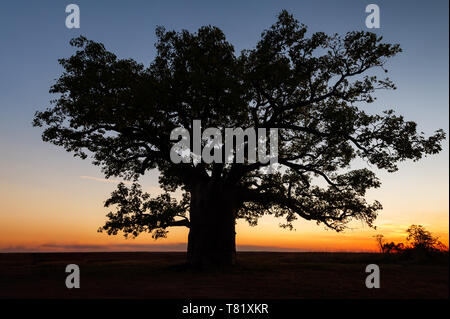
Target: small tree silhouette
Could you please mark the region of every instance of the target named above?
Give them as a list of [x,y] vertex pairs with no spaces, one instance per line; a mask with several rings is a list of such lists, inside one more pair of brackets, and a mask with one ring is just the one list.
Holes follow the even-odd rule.
[[439,258],[448,256],[448,248],[438,239],[439,237],[435,236],[421,225],[412,225],[406,230],[407,234],[407,239],[406,237],[407,244],[391,242],[386,242],[382,234],[378,234],[374,236],[381,254],[387,255],[390,260],[393,256],[396,261],[398,257],[399,259],[406,260],[425,261],[430,260],[439,261]]
[[439,237],[433,236],[431,232],[426,230],[422,225],[411,225],[407,230],[408,235],[406,240],[411,243],[411,248],[417,250],[421,250],[430,252],[437,251],[445,250],[446,246],[441,242],[439,241]]
[[380,234],[378,234],[374,236],[375,239],[377,243],[377,245],[380,251],[380,253],[384,253],[385,252],[384,249],[385,240],[384,239],[384,235]]
[[395,242],[391,242],[389,243],[385,243],[382,245],[382,249],[384,253],[388,254],[393,253],[399,253],[403,251],[404,249],[404,245],[405,244],[401,243],[396,244]]

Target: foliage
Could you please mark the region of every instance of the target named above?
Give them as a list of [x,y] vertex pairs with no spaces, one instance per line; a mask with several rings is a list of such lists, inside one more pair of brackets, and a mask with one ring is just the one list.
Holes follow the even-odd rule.
[[442,262],[448,261],[448,248],[435,236],[421,225],[411,225],[406,231],[407,235],[406,239],[407,243],[386,242],[383,235],[379,234],[374,236],[381,253],[385,255],[388,259],[401,260],[429,261]]
[[[58,95],[48,109],[36,113],[33,124],[44,129],[42,138],[84,159],[91,155],[94,164],[101,167],[106,177],[116,176],[135,181],[149,170],[158,169],[161,174],[159,183],[167,193],[152,200],[134,185],[130,189],[121,184],[105,205],[117,205],[117,211],[108,215],[109,220],[103,228],[111,235],[121,230],[135,236],[144,231],[152,232],[155,237],[165,235],[169,226],[189,226],[187,201],[194,185],[215,181],[235,190],[231,199],[239,209],[236,217],[245,219],[253,226],[264,213],[286,218],[286,228],[298,217],[317,222],[337,231],[342,231],[350,220],[357,219],[371,226],[382,206],[378,201],[369,204],[364,197],[368,189],[379,187],[381,182],[369,168],[351,169],[352,161],[359,158],[374,168],[395,172],[398,163],[405,160],[418,160],[425,155],[439,153],[445,134],[441,129],[428,138],[417,131],[415,122],[407,121],[392,110],[373,115],[361,109],[375,100],[374,92],[381,89],[396,89],[389,78],[378,78],[375,70],[385,71],[386,60],[401,52],[399,45],[382,42],[382,37],[370,32],[349,32],[343,36],[315,32],[307,37],[307,27],[282,10],[276,23],[262,33],[256,47],[237,54],[220,29],[210,26],[201,27],[197,33],[168,31],[161,27],[157,28],[156,56],[148,68],[131,59],[119,59],[101,44],[79,36],[70,42],[78,50],[71,57],[58,60],[65,70],[49,91]],[[193,119],[199,119],[205,127],[279,128],[279,168],[275,174],[263,173],[268,164],[257,163],[229,164],[173,164],[170,159],[170,131],[181,126],[192,132]],[[168,194],[180,188],[186,194],[181,204],[175,201]]]
[[406,231],[408,235],[407,240],[410,244],[412,248],[417,250],[434,251],[445,250],[446,248],[444,244],[439,241],[439,237],[433,236],[431,232],[426,230],[422,225],[411,225]]

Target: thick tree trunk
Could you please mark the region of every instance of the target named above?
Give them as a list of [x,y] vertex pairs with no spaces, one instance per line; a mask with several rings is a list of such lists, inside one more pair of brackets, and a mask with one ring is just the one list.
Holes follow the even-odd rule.
[[236,207],[233,192],[221,184],[216,182],[211,181],[208,183],[197,184],[191,193],[190,220],[190,229],[188,239],[188,261],[192,266],[204,268],[219,267],[233,265],[236,259],[235,234],[235,225]]

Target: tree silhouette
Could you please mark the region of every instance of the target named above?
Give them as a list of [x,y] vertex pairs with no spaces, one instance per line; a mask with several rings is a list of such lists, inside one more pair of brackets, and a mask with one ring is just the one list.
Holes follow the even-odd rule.
[[[396,88],[389,78],[378,79],[373,70],[384,70],[385,61],[401,51],[399,45],[383,43],[381,37],[369,32],[350,32],[342,36],[317,32],[308,37],[307,28],[283,10],[276,23],[263,32],[255,48],[237,54],[220,29],[212,26],[201,27],[196,33],[167,31],[161,27],[157,27],[157,55],[147,68],[131,59],[119,59],[102,45],[82,37],[71,40],[71,45],[78,49],[72,57],[58,60],[65,70],[49,92],[59,94],[50,108],[35,114],[34,125],[44,127],[43,140],[54,143],[82,158],[92,156],[94,165],[100,165],[106,177],[116,176],[135,181],[130,189],[121,183],[104,205],[116,205],[117,210],[108,214],[108,222],[101,228],[109,234],[116,234],[120,231],[136,237],[140,232],[150,232],[155,238],[166,236],[168,228],[175,226],[189,226],[188,259],[194,265],[217,265],[232,264],[235,260],[235,224],[237,219],[244,219],[252,225],[266,213],[287,220],[282,226],[289,227],[298,216],[341,232],[352,218],[372,226],[378,210],[382,208],[379,202],[367,203],[364,197],[367,189],[380,186],[380,182],[370,169],[351,169],[352,159],[361,158],[374,167],[392,172],[397,171],[397,163],[406,159],[419,160],[423,155],[438,153],[445,135],[441,129],[429,138],[416,131],[416,124],[389,110],[379,115],[368,114],[360,108],[374,101],[375,90]],[[268,163],[184,163],[174,164],[170,158],[170,133],[174,128],[183,127],[192,132],[193,120],[201,120],[202,127],[229,128],[278,128],[278,166],[274,172],[267,174]],[[155,199],[143,192],[136,180],[147,171],[156,168],[160,171],[159,182],[165,193]],[[184,194],[181,201],[174,200],[169,194],[179,188]]]
[[379,248],[380,253],[384,253],[385,251],[385,240],[383,235],[382,234],[378,234],[374,236],[375,240],[377,244],[378,250]]
[[434,236],[431,232],[427,230],[421,225],[411,225],[406,231],[408,235],[406,240],[411,244],[411,248],[418,250],[428,251],[430,252],[444,250],[446,249],[445,245],[439,241],[439,237]]

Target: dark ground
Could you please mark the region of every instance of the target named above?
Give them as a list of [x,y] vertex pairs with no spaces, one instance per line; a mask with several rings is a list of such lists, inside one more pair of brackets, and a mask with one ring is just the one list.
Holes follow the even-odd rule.
[[[383,262],[378,254],[356,253],[294,253],[242,252],[238,253],[239,266],[226,272],[211,271],[203,273],[182,267],[185,257],[185,253],[109,253],[0,253],[0,298],[252,298],[281,299],[304,298],[449,298],[449,264],[433,265]],[[72,263],[79,265],[81,272],[81,289],[67,289],[65,285],[65,266]],[[380,266],[381,289],[368,289],[365,285],[365,266],[373,262]]]

